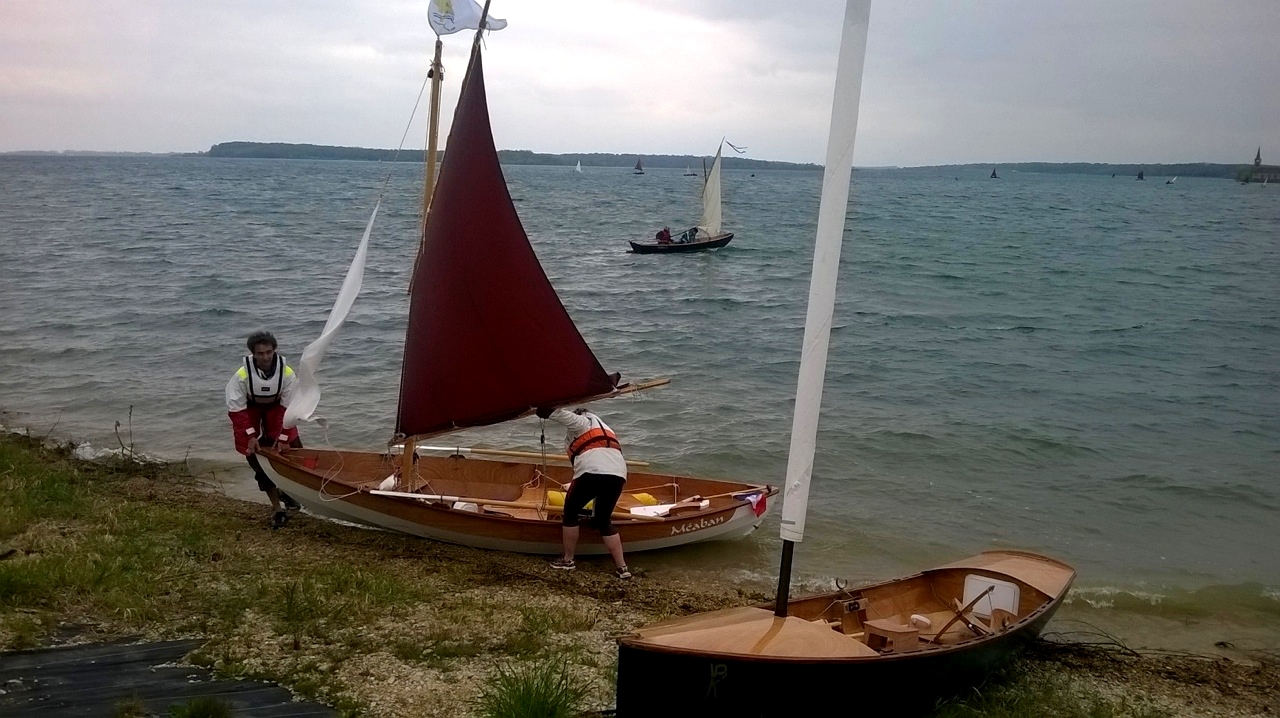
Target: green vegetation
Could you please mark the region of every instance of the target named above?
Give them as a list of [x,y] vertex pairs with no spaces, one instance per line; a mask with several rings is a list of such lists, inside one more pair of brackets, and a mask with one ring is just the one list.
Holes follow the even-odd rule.
[[569,663],[563,660],[549,664],[530,663],[500,666],[476,702],[479,714],[485,718],[568,718],[579,715],[590,687],[581,685],[571,673]]

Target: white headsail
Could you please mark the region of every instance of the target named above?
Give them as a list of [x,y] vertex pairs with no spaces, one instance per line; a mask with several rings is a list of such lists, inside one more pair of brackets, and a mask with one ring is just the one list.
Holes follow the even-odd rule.
[[284,427],[294,427],[300,421],[310,420],[321,399],[317,373],[322,358],[337,332],[344,322],[361,288],[369,238],[380,204],[379,199],[372,212],[355,255],[347,273],[321,335],[305,348],[297,370],[299,381],[285,415]]
[[811,282],[788,461],[780,535],[785,540],[800,542],[803,537],[810,481],[812,476],[817,428],[822,395],[842,240],[846,217],[870,13],[870,0],[849,0],[846,6],[820,204]]

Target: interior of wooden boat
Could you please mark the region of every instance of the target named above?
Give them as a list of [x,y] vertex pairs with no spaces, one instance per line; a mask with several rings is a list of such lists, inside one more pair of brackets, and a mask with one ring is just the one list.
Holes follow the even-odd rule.
[[732,609],[671,620],[637,630],[636,637],[643,642],[677,649],[786,658],[858,658],[943,649],[1016,629],[1053,604],[1074,578],[1074,571],[1065,565],[1029,553],[995,552],[895,581],[791,600],[786,618],[775,617],[771,607],[758,606]]
[[[468,456],[458,453],[447,455],[417,455],[408,481],[401,477],[401,457],[396,454],[300,449],[290,450],[287,457],[322,478],[322,492],[332,495],[387,489],[414,495],[451,497],[432,502],[484,513],[526,519],[559,521],[566,488],[572,478],[572,468],[564,461],[512,457],[496,458]],[[684,518],[740,506],[743,500],[734,496],[763,487],[746,483],[632,471],[615,510],[614,521],[627,520],[632,508],[659,505],[671,507],[663,513],[666,518]],[[653,521],[648,517],[634,517],[638,521]]]

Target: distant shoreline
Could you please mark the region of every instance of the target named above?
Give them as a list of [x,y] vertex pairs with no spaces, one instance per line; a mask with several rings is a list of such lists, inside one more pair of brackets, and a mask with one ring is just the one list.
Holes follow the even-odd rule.
[[[411,149],[399,151],[367,148],[285,143],[227,142],[213,145],[208,151],[159,153],[137,152],[62,151],[25,151],[3,152],[0,156],[120,157],[199,157],[245,159],[284,159],[421,162],[421,149]],[[1135,176],[1140,170],[1155,177],[1181,176],[1234,179],[1248,165],[1204,162],[1190,163],[1121,164],[1074,162],[1027,162],[1005,163],[994,162],[945,165],[856,167],[855,171],[888,171],[928,174],[952,171],[963,174],[994,169],[1009,173],[1036,173]],[[498,150],[499,160],[506,165],[573,166],[580,162],[583,167],[632,167],[639,158],[647,169],[701,168],[703,162],[712,158],[692,155],[643,155],[612,153],[573,153],[551,154],[520,150]],[[761,160],[727,155],[723,160],[725,169],[804,171],[821,171],[820,164]]]

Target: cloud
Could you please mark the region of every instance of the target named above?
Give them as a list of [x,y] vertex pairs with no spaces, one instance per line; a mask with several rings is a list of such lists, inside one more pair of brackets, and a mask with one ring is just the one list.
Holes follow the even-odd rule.
[[[1280,98],[1270,85],[1280,73],[1280,3],[1266,0],[1211,4],[1185,0],[1049,3],[892,1],[873,4],[856,162],[865,165],[1034,160],[1127,161],[1234,161],[1260,144],[1280,147]],[[176,2],[157,0],[10,0],[0,5],[0,151],[30,149],[193,151],[230,139],[390,147],[400,143],[435,41],[426,23],[424,1]],[[757,0],[542,0],[536,3],[498,3],[492,10],[511,24],[485,40],[491,110],[499,146],[547,152],[711,153],[722,135],[750,145],[753,158],[822,161],[843,2],[820,0],[799,5]],[[461,33],[445,38],[446,86],[442,111],[450,116],[471,40]],[[423,131],[416,123],[406,142],[421,147]]]

